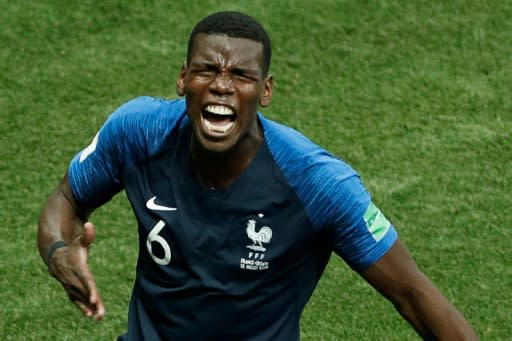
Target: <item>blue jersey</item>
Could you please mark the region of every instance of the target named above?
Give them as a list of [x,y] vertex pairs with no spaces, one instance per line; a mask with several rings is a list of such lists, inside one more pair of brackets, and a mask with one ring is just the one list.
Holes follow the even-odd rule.
[[298,340],[300,316],[333,251],[357,271],[367,268],[387,252],[397,238],[395,229],[374,204],[356,172],[345,163],[327,152],[296,131],[257,114],[265,138],[253,160],[238,178],[224,190],[212,190],[202,185],[193,174],[189,152],[191,130],[183,100],[167,100],[142,97],[125,104],[112,114],[91,143],[71,161],[68,175],[77,203],[92,208],[100,206],[121,190],[125,190],[138,222],[139,250],[135,282],[129,309],[128,330],[121,340]]

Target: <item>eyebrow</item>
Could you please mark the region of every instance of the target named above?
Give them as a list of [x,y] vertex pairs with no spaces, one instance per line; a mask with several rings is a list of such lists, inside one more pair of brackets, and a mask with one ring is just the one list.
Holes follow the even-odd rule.
[[[231,66],[233,67],[228,67],[229,72],[234,73],[246,74],[252,76],[258,76],[262,73],[260,69],[257,67]],[[197,61],[192,61],[190,65],[191,68],[198,67],[205,67],[213,69],[220,69],[221,67],[218,63],[213,61],[207,60],[198,60],[200,61],[195,60]]]

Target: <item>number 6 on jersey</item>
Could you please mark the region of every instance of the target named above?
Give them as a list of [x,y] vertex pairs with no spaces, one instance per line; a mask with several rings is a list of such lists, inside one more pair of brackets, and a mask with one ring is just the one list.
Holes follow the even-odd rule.
[[[160,220],[153,228],[148,235],[146,243],[147,248],[150,255],[155,262],[160,265],[166,265],[170,263],[171,257],[171,250],[169,245],[165,239],[162,236],[158,235],[165,225],[166,225],[164,221]],[[164,251],[164,255],[162,259],[153,254],[152,247],[152,242],[156,242],[161,246]]]

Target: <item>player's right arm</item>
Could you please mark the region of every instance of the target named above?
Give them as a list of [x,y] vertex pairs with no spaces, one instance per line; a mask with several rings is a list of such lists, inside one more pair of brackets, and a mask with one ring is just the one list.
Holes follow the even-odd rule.
[[118,173],[116,158],[119,153],[116,142],[123,139],[118,136],[119,126],[114,120],[110,120],[100,130],[89,145],[74,157],[65,176],[47,200],[41,212],[38,227],[38,247],[41,257],[48,267],[49,272],[61,283],[72,302],[86,315],[99,320],[103,318],[105,311],[102,301],[98,293],[94,279],[87,263],[89,247],[95,237],[95,229],[88,219],[94,207],[98,207],[109,201],[112,196],[120,189],[119,182],[117,177]]
[[103,318],[105,311],[102,301],[97,291],[95,282],[87,263],[89,246],[95,238],[95,230],[93,224],[87,220],[93,209],[99,207],[106,203],[116,194],[124,188],[123,178],[122,174],[125,168],[144,158],[149,154],[158,150],[180,118],[184,116],[184,101],[169,102],[148,97],[140,97],[124,104],[111,114],[89,145],[72,159],[67,173],[45,204],[41,213],[38,228],[38,245],[39,251],[50,272],[63,286],[70,298],[85,314],[98,320]]
[[[99,321],[104,317],[105,309],[102,300],[97,290],[95,281],[87,263],[89,247],[95,237],[95,229],[92,223],[87,221],[92,210],[81,207],[75,199],[66,175],[46,201],[41,213],[38,225],[37,242],[40,255],[48,267],[50,274],[56,278],[63,286],[69,297],[72,301],[86,316],[91,317]],[[51,247],[58,244],[58,248]]]

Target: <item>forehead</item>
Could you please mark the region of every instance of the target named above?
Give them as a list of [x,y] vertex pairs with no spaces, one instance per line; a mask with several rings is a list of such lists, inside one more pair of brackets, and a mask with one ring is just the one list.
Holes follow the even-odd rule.
[[209,34],[199,33],[194,40],[194,47],[191,56],[191,60],[199,58],[204,59],[215,60],[220,59],[225,60],[227,59],[245,63],[249,62],[261,65],[263,57],[263,44],[259,42],[245,38],[231,37],[226,35],[216,34]]

